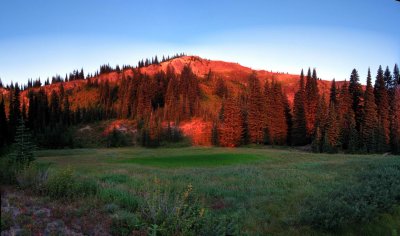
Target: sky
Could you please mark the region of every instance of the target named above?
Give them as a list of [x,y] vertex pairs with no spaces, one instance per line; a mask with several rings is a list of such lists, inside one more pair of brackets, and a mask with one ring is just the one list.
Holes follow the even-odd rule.
[[361,82],[365,83],[368,67],[374,75],[379,65],[393,69],[394,64],[400,62],[400,2],[393,0],[337,0],[333,1],[307,0],[300,1],[290,0],[224,0],[180,1],[168,0],[136,1],[128,0],[66,0],[62,1],[46,0],[26,1],[0,1],[0,77],[3,83],[18,82],[26,83],[28,78],[41,78],[43,82],[48,77],[58,74],[63,76],[73,70],[83,68],[86,73],[93,73],[103,64],[118,65],[136,65],[138,60],[154,56],[171,55],[183,52],[189,55],[197,55],[203,58],[236,62],[254,69],[260,69],[298,74],[302,68],[316,68],[319,77],[328,80],[334,79],[341,80],[348,79],[353,68],[359,71]]

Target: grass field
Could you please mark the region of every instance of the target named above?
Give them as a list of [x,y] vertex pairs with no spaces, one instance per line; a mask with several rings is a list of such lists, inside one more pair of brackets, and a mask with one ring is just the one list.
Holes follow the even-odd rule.
[[[209,211],[216,215],[234,217],[241,230],[241,234],[278,234],[283,235],[332,234],[297,222],[304,200],[335,189],[339,185],[351,185],[357,173],[379,163],[400,164],[399,156],[327,154],[314,154],[287,149],[249,148],[226,149],[222,148],[202,148],[190,147],[176,149],[168,148],[150,149],[136,148],[102,149],[46,150],[37,152],[38,162],[51,163],[51,172],[69,167],[82,177],[92,178],[101,183],[103,187],[127,192],[140,198],[152,191],[156,184],[160,195],[166,194],[171,198],[182,193],[190,185],[194,194]],[[381,234],[390,235],[400,233],[400,210],[396,208],[388,214],[380,214],[368,223],[350,224],[334,233],[345,234],[374,235]]]

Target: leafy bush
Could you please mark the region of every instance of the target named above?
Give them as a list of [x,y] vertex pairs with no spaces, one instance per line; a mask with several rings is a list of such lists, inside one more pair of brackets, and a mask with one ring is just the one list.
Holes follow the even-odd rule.
[[134,211],[138,208],[138,201],[137,197],[124,190],[112,188],[104,188],[100,190],[98,195],[100,199],[108,203],[114,203],[123,208],[127,210]]
[[371,220],[380,213],[389,211],[394,205],[400,203],[400,165],[394,165],[390,166],[384,165],[379,167],[366,170],[358,175],[357,182],[350,186],[346,185],[340,186],[334,190],[319,196],[314,196],[306,200],[303,206],[303,209],[300,216],[300,220],[302,224],[310,225],[316,228],[328,230],[336,230],[350,223],[363,222],[367,222]]
[[140,229],[142,224],[141,223],[139,219],[135,214],[125,211],[118,211],[111,217],[112,221],[111,226],[111,231],[112,235],[117,235],[124,236],[129,235],[131,234],[133,230],[138,230]]
[[107,143],[107,147],[122,147],[127,146],[132,143],[129,142],[130,138],[129,135],[123,133],[115,129],[113,129],[113,131],[108,134],[106,138]]
[[233,216],[219,217],[211,214],[193,194],[193,188],[191,184],[178,196],[167,191],[162,191],[160,187],[160,182],[156,179],[155,184],[155,188],[145,200],[141,206],[142,217],[150,226],[148,229],[150,234],[160,232],[164,235],[239,235],[239,225]]
[[73,175],[73,171],[69,168],[61,171],[53,175],[50,175],[48,180],[45,186],[45,193],[49,196],[56,199],[84,197],[96,194],[98,190],[98,185],[96,181],[89,179],[79,179]]
[[48,179],[48,175],[49,171],[48,172],[49,165],[47,164],[38,164],[36,163],[30,166],[17,173],[16,178],[18,184],[20,188],[24,189],[28,189],[28,188],[37,193],[39,193],[44,190],[43,189]]

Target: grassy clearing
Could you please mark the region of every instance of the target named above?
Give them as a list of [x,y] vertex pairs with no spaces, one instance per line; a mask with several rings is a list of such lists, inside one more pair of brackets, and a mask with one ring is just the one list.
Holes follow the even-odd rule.
[[[243,234],[281,234],[285,235],[324,234],[329,233],[297,223],[305,199],[332,191],[339,186],[351,185],[357,181],[358,173],[381,163],[389,165],[400,165],[399,156],[327,154],[312,154],[289,149],[249,148],[228,149],[224,148],[203,148],[192,147],[179,149],[169,148],[152,149],[134,148],[57,150],[38,151],[38,162],[51,163],[52,172],[70,166],[79,176],[97,180],[104,187],[96,196],[105,203],[114,204],[126,211],[133,213],[140,211],[147,216],[150,221],[160,224],[159,214],[168,216],[169,206],[186,191],[187,186],[192,186],[193,194],[207,210],[217,216],[218,222],[226,221],[225,230],[231,227],[231,222],[224,216],[235,216]],[[398,210],[394,213],[385,213],[367,223],[346,225],[341,233],[353,234],[361,225],[365,230],[365,235],[371,235],[383,232],[400,232],[399,224],[395,223],[398,218]],[[146,209],[141,209],[141,205],[146,205]],[[156,200],[151,197],[160,196]],[[155,202],[162,205],[156,207]]]

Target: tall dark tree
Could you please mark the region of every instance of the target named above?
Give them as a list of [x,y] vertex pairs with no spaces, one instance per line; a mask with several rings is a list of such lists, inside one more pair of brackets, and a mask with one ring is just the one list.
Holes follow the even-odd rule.
[[371,153],[376,151],[376,128],[378,124],[377,105],[376,107],[375,98],[372,87],[370,71],[368,71],[367,86],[364,95],[364,105],[363,109],[364,109],[362,120],[361,129],[361,133],[363,148],[366,152]]
[[358,142],[358,138],[359,136],[356,129],[356,124],[354,111],[352,107],[353,103],[352,95],[350,93],[348,87],[348,82],[345,82],[342,86],[340,92],[338,100],[338,111],[337,109],[339,123],[340,135],[340,140],[343,149],[353,153],[357,150],[359,145]]
[[294,98],[293,117],[292,141],[293,145],[303,145],[307,144],[306,134],[307,136],[305,109],[305,95],[304,78],[304,74],[302,69],[300,77],[300,84],[299,89],[296,93]]
[[10,97],[9,102],[10,100],[9,109],[9,130],[8,134],[10,135],[10,140],[14,140],[14,137],[18,123],[19,120],[22,119],[21,112],[20,92],[20,88],[18,84],[19,83],[16,83],[13,90],[10,91]]
[[395,64],[393,71],[393,80],[394,80],[396,85],[399,85],[400,83],[400,74],[399,69],[397,64]]
[[5,109],[4,97],[2,95],[0,102],[0,148],[6,144],[7,143],[8,133],[8,125]]
[[381,152],[385,151],[389,148],[390,136],[390,129],[389,106],[389,102],[388,91],[386,85],[384,73],[381,66],[380,66],[378,70],[374,88],[374,93],[378,114],[378,127],[379,129],[377,134],[377,141],[378,149],[377,151]]
[[337,103],[337,89],[335,79],[333,79],[331,84],[330,93],[330,104],[334,104],[336,107]]
[[308,140],[311,140],[315,130],[315,122],[319,99],[319,93],[318,86],[317,82],[318,80],[315,68],[313,70],[312,76],[309,68],[307,76],[307,81],[305,87],[305,110],[306,120],[307,134]]
[[218,131],[219,135],[219,141],[220,145],[228,147],[235,147],[240,145],[243,137],[243,118],[239,104],[238,100],[234,97],[230,97],[225,100],[223,115],[223,120],[220,124]]
[[10,155],[10,158],[13,163],[13,165],[16,169],[17,171],[22,169],[28,166],[34,159],[34,154],[33,152],[35,148],[35,146],[32,141],[33,139],[31,134],[29,130],[25,125],[22,119],[19,119],[17,123],[16,133],[15,137],[15,141],[13,145],[14,146],[13,151]]
[[264,138],[265,120],[264,115],[265,117],[265,105],[261,90],[260,82],[255,73],[252,73],[248,80],[248,127],[249,137],[251,142],[254,143],[260,144],[264,142]]
[[396,154],[400,154],[400,84],[395,87],[394,97],[392,101],[391,123],[390,132],[391,130],[391,144],[392,152]]
[[353,70],[350,77],[349,86],[349,91],[352,97],[353,102],[352,103],[352,107],[355,115],[356,121],[356,128],[358,132],[360,129],[361,122],[363,109],[362,107],[361,98],[363,94],[362,86],[361,85],[359,81],[359,77],[358,73],[356,69],[353,69]]

